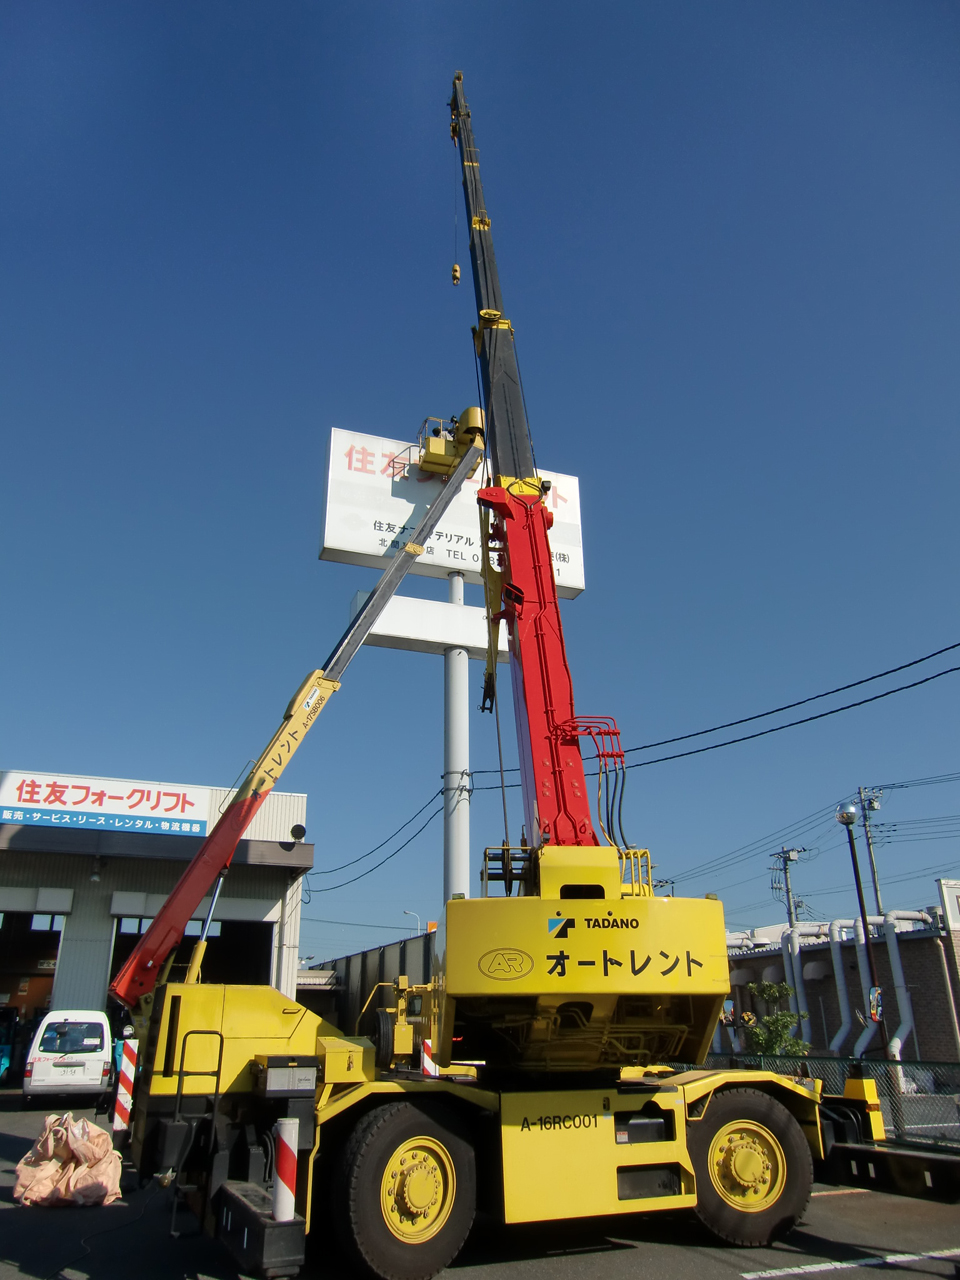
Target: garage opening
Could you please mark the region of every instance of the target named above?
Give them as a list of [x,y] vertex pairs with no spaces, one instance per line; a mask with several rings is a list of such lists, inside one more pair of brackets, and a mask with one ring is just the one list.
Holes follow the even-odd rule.
[[[270,981],[273,940],[273,925],[269,923],[240,921],[214,922],[211,926],[201,973],[202,982],[265,985]],[[151,918],[121,917],[117,922],[111,966],[111,980],[130,956],[140,936],[150,926]],[[176,953],[170,977],[172,981],[182,980],[202,927],[201,921],[191,921]]]
[[0,916],[0,1008],[14,1008],[21,1022],[41,1017],[49,1009],[64,920],[64,915],[40,914],[25,912],[2,912]]

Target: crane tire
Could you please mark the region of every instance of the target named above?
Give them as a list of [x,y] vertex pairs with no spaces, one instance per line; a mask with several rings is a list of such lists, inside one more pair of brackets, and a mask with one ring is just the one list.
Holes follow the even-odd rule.
[[472,1226],[477,1198],[474,1150],[455,1114],[446,1109],[424,1110],[405,1100],[377,1107],[360,1118],[344,1146],[334,1187],[337,1201],[333,1218],[346,1254],[363,1272],[380,1280],[429,1280],[456,1258]]
[[376,1022],[374,1035],[375,1053],[375,1066],[379,1069],[386,1070],[390,1068],[393,1058],[394,1034],[394,1024],[390,1015],[384,1008],[376,1009]]
[[799,1222],[809,1202],[814,1177],[810,1147],[797,1121],[779,1101],[754,1088],[734,1088],[718,1092],[709,1102],[702,1119],[687,1123],[687,1142],[697,1180],[697,1215],[710,1232],[721,1240],[739,1246],[762,1247],[790,1231]]

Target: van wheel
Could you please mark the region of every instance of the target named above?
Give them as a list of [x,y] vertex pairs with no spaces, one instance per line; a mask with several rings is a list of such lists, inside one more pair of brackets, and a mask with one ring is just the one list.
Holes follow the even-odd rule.
[[465,1242],[475,1215],[476,1181],[474,1152],[455,1116],[446,1111],[430,1114],[405,1101],[384,1105],[366,1114],[357,1124],[345,1146],[336,1183],[338,1203],[333,1217],[347,1253],[369,1274],[381,1280],[429,1280],[451,1262]]
[[738,1088],[718,1092],[708,1104],[703,1119],[687,1124],[688,1145],[697,1179],[697,1215],[712,1234],[729,1243],[751,1247],[766,1245],[790,1231],[799,1221],[809,1202],[813,1177],[812,1159],[808,1143],[796,1120],[781,1103],[756,1089]]

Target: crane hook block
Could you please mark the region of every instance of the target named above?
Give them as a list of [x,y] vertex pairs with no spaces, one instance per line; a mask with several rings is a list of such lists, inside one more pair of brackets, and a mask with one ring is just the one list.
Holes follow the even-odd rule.
[[455,263],[452,268],[452,281],[454,285],[458,285],[461,277],[461,271],[459,265]]

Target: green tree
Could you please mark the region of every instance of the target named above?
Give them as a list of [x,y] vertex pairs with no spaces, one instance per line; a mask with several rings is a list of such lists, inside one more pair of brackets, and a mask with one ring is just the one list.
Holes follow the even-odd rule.
[[[748,984],[747,990],[755,999],[759,998],[772,1011],[757,1019],[755,1023],[743,1025],[740,1030],[741,1039],[747,1051],[761,1055],[778,1056],[806,1056],[810,1051],[810,1044],[792,1035],[797,1021],[797,1015],[782,1007],[795,992],[787,982],[777,983],[762,981]],[[807,1018],[808,1014],[802,1013],[801,1018]]]

